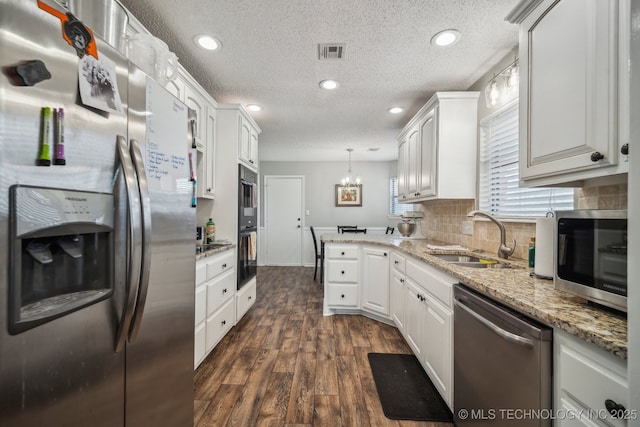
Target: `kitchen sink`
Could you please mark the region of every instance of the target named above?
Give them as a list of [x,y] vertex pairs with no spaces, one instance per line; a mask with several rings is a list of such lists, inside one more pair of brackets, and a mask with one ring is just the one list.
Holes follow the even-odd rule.
[[430,255],[451,263],[462,267],[479,268],[490,268],[494,269],[499,268],[515,268],[510,264],[504,264],[490,258],[482,258],[468,255],[450,254],[430,254]]

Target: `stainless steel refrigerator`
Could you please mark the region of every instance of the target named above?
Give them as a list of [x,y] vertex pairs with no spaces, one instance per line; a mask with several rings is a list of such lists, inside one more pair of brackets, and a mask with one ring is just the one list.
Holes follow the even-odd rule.
[[191,205],[192,187],[189,166],[186,107],[52,0],[0,0],[0,271],[0,425],[16,427],[49,426],[184,426],[193,424],[194,210]]

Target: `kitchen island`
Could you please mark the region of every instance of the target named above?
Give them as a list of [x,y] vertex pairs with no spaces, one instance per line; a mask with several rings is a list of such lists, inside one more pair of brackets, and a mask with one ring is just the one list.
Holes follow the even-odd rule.
[[[480,251],[445,251],[429,248],[429,246],[444,246],[448,243],[431,240],[404,239],[396,236],[331,234],[321,236],[322,244],[328,243],[373,245],[393,249],[428,264],[432,265],[470,287],[545,324],[555,327],[592,344],[626,361],[627,355],[627,321],[626,316],[613,311],[588,304],[586,300],[560,290],[556,290],[551,280],[540,279],[530,276],[531,271],[524,260],[506,260],[498,258],[493,254]],[[434,256],[443,253],[457,253],[494,259],[513,268],[470,268],[457,265]]]

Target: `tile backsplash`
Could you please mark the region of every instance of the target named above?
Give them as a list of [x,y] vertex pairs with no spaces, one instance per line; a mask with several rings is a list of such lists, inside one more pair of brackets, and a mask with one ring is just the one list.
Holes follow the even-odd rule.
[[[423,232],[427,237],[452,244],[459,244],[471,248],[485,250],[490,253],[496,253],[500,243],[500,235],[498,227],[490,221],[474,221],[465,215],[475,208],[475,200],[435,200],[421,203],[420,207],[425,216],[422,226]],[[627,184],[582,188],[576,190],[577,203],[575,208],[582,209],[627,209]],[[510,246],[512,239],[516,239],[516,249],[512,257],[526,259],[528,255],[528,245],[531,237],[535,237],[535,223],[527,222],[505,222],[507,245]],[[474,235],[468,235],[463,233],[464,224],[469,221]]]

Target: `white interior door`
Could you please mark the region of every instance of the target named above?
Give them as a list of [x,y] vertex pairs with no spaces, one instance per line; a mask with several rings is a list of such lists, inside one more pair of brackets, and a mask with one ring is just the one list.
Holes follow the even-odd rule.
[[303,200],[304,178],[300,176],[265,176],[265,217],[266,239],[266,265],[293,266],[302,266],[303,209]]

